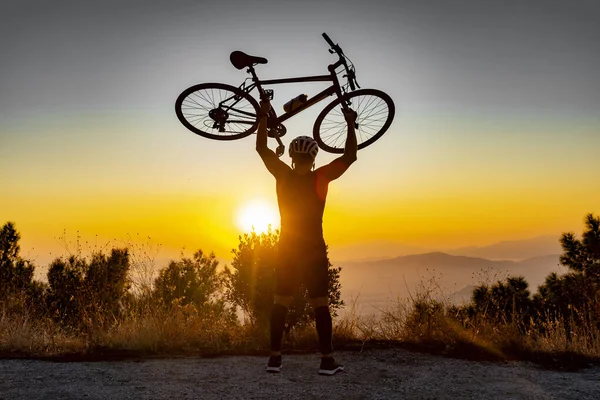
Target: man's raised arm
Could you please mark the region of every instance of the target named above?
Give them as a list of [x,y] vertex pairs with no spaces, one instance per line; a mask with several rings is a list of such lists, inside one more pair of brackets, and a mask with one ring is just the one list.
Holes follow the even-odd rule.
[[357,115],[355,111],[349,108],[342,110],[348,126],[347,135],[343,155],[337,158],[330,163],[318,169],[319,172],[322,173],[326,180],[331,181],[338,178],[347,170],[349,166],[357,160],[357,153],[358,149],[355,126]]
[[348,166],[357,160],[357,154],[358,148],[355,127],[357,117],[357,113],[353,110],[349,108],[345,109],[347,110],[343,110],[344,116],[348,126],[347,138],[345,144],[344,152],[341,158]]
[[267,143],[268,138],[267,127],[267,117],[271,107],[270,103],[268,99],[262,99],[260,105],[258,130],[256,136],[256,150],[262,159],[265,165],[271,174],[277,177],[284,171],[290,168],[283,162],[282,162],[272,150],[268,148]]

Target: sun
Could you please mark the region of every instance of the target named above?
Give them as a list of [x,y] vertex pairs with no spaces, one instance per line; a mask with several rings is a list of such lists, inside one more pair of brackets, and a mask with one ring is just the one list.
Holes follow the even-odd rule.
[[254,200],[244,204],[238,211],[236,221],[239,228],[245,232],[249,232],[253,230],[258,233],[267,232],[270,224],[272,228],[276,228],[279,223],[279,217],[276,207],[266,200]]

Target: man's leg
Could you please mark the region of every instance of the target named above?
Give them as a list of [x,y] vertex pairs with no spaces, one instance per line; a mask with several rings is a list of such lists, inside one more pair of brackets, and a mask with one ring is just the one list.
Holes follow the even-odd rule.
[[317,298],[312,298],[310,302],[313,307],[315,312],[316,326],[319,339],[321,357],[321,361],[319,370],[319,374],[324,375],[332,375],[344,371],[344,367],[336,362],[333,357],[332,334],[332,320],[328,304],[328,297],[319,297]]
[[326,248],[323,241],[322,246],[317,247],[312,260],[311,265],[307,270],[310,271],[307,278],[309,299],[315,313],[315,317],[316,327],[319,339],[320,351],[322,355],[320,365],[319,374],[326,375],[333,375],[344,370],[343,366],[336,363],[333,357],[332,334],[332,320],[329,305],[329,262],[327,257]]
[[292,297],[290,296],[275,295],[275,299],[271,313],[270,324],[271,354],[265,371],[272,373],[279,373],[282,365],[281,347],[287,311],[292,301]]
[[293,296],[294,288],[298,280],[296,276],[297,269],[296,264],[292,261],[295,259],[293,253],[288,250],[291,247],[280,241],[278,250],[277,261],[277,266],[275,269],[275,290],[274,303],[271,311],[270,320],[271,355],[267,367],[267,372],[280,372],[281,364],[281,347],[287,312],[293,300]]
[[309,264],[306,268],[307,273],[306,280],[309,297],[309,302],[314,310],[315,316],[316,327],[319,339],[319,347],[323,358],[331,357],[333,352],[332,341],[332,320],[329,307],[329,262],[327,256],[326,247],[323,241],[320,245],[316,246],[312,250],[311,255],[307,257]]
[[328,304],[328,298],[326,297],[310,298],[309,301],[314,310],[315,316],[316,327],[319,339],[319,348],[323,358],[329,357],[333,354],[332,337],[332,320]]
[[292,302],[292,296],[275,295],[273,307],[271,312],[270,325],[271,347],[271,355],[276,356],[281,355],[281,347],[287,312]]

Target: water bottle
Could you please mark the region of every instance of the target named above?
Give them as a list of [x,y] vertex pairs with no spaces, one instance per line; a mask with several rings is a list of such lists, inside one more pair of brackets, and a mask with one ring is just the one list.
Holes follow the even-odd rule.
[[305,94],[301,94],[284,104],[283,108],[285,112],[292,112],[298,108],[298,107],[307,102],[307,95]]

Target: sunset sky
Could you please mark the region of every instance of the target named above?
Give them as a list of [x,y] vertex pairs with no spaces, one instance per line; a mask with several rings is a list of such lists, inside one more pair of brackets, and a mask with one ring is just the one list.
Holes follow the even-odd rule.
[[[344,247],[382,241],[427,248],[444,249],[582,230],[585,213],[600,213],[600,0],[458,1],[257,1],[27,1],[3,0],[0,15],[0,224],[13,220],[22,236],[22,254],[42,264],[66,252],[65,241],[73,248],[78,236],[88,247],[130,243],[160,250],[160,257],[169,257],[201,248],[227,260],[241,230],[239,211],[254,201],[275,207],[275,184],[254,149],[254,136],[230,143],[201,138],[186,129],[176,118],[173,105],[179,93],[196,83],[217,82],[239,85],[247,76],[228,62],[233,49],[268,58],[269,64],[257,67],[258,76],[267,79],[327,73],[327,64],[335,61],[320,33],[327,32],[356,64],[359,85],[386,91],[395,101],[397,112],[393,126],[377,143],[359,152],[358,159],[344,177],[331,184],[324,221],[325,237],[336,257]],[[314,120],[327,101],[287,122],[286,146],[295,135],[311,134]],[[300,93],[314,94],[323,87],[316,84],[274,86],[276,109]],[[334,156],[320,151],[317,166],[329,162]]]

